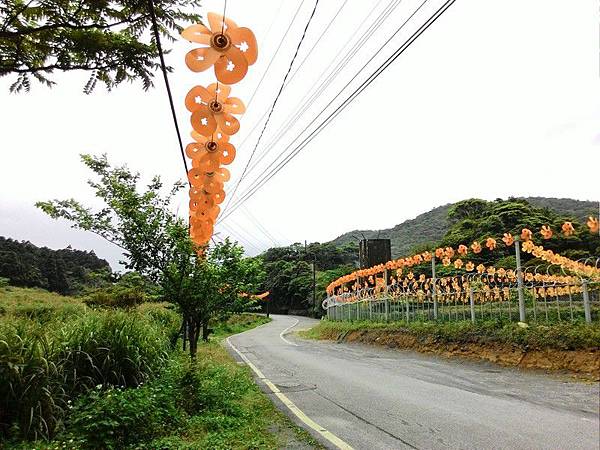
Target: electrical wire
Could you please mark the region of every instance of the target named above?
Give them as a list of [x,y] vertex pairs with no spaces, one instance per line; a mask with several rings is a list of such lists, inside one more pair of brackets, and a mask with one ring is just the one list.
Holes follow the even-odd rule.
[[162,48],[160,38],[153,0],[148,0],[149,11],[150,13],[153,26],[153,30],[161,65],[161,69],[165,83],[174,124],[177,136],[181,154],[185,170],[186,176],[187,178],[188,168],[184,150],[183,143],[178,123],[174,105],[173,98],[168,78],[167,71]]
[[278,247],[279,245],[278,241],[274,237],[266,228],[249,210],[249,209],[244,206],[242,208],[242,212],[268,239],[272,242],[274,246]]
[[[284,88],[287,79],[291,71],[302,44],[306,36],[307,32],[316,12],[320,0],[316,0],[310,16],[306,24],[302,35],[298,43],[294,54],[291,60],[287,71],[280,86],[279,90],[272,104],[268,115],[261,132],[258,138],[251,155],[242,173],[242,178],[247,169],[250,161],[253,155],[258,147],[266,129],[269,123],[274,110]],[[224,214],[230,205],[231,197],[225,206],[223,213]],[[235,187],[230,197],[234,196],[239,186],[239,182]]]
[[[430,0],[424,0],[413,12],[380,47],[377,51],[354,75],[338,93],[309,124],[292,142],[292,143],[299,139],[302,133],[320,117],[325,111],[352,83],[383,50],[406,25],[425,5]],[[284,154],[292,144],[290,144],[264,169],[262,173],[257,176],[246,190],[245,194],[253,188],[253,184],[257,183],[261,176],[275,164]],[[272,146],[268,146],[266,151],[251,169],[255,167],[268,153],[272,149],[276,142],[282,138],[285,132],[281,132],[278,136]],[[388,14],[384,19],[388,17],[390,12],[398,6],[401,0],[396,0],[395,6],[390,3],[387,8]],[[306,101],[306,106],[315,99],[319,92],[315,92],[310,101]],[[340,71],[332,73],[329,77],[331,81]],[[227,215],[227,206],[222,214],[222,219]],[[228,206],[232,204],[233,193],[229,199]],[[379,26],[383,22],[379,22]],[[298,114],[296,118],[300,116]]]
[[[394,5],[392,0],[363,34],[356,41],[354,45],[342,58],[337,64],[333,71],[321,82],[322,78],[336,62],[336,58],[332,59],[328,67],[321,72],[315,85],[321,81],[320,85],[307,92],[296,107],[294,112],[288,116],[285,122],[280,127],[276,133],[276,137],[267,145],[258,160],[248,168],[247,172],[237,180],[237,185],[263,160],[281,138],[285,134],[300,115],[304,114],[308,108],[319,95],[330,85],[332,81],[356,54],[368,40],[379,26],[387,19],[393,10],[397,7],[401,0],[396,0]],[[259,120],[255,123],[250,132],[242,142],[239,148],[242,149],[245,143],[267,114],[268,109]],[[382,0],[379,1],[366,17],[368,19],[378,7]],[[348,41],[338,53],[342,53],[351,41]],[[354,31],[353,35],[358,35],[361,25]],[[311,95],[310,99],[306,100],[309,95]],[[248,165],[252,159],[250,157]],[[291,82],[291,78],[287,83]]]
[[457,1],[455,0],[447,0],[420,28],[382,64],[356,90],[306,137],[279,165],[268,174],[250,191],[232,206],[232,210],[220,219],[223,220],[233,213],[241,204],[246,201],[259,189],[286,165],[315,137],[334,119],[387,68],[421,35],[451,6]]

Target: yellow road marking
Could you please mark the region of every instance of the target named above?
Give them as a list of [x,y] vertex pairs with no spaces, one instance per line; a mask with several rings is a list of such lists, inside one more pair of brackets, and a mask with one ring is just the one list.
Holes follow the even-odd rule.
[[264,375],[255,365],[232,344],[229,336],[226,340],[228,344],[240,357],[270,389],[295,416],[309,427],[314,430],[338,448],[342,450],[354,450],[351,446],[323,427],[314,421],[301,410],[268,379]]

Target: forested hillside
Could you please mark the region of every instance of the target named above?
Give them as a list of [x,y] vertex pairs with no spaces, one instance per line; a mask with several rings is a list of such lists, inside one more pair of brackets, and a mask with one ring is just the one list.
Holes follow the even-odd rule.
[[[451,224],[447,220],[448,211],[456,204],[448,204],[433,209],[414,218],[401,223],[390,229],[376,230],[356,230],[346,233],[331,241],[334,245],[343,245],[364,238],[391,238],[392,256],[396,258],[411,253],[415,248],[421,245],[435,243],[441,240],[449,230]],[[583,223],[587,217],[598,213],[598,202],[585,201],[563,198],[526,197],[525,200],[532,205],[541,208],[546,208],[561,216],[578,219],[578,221]]]
[[71,294],[78,293],[84,286],[93,286],[100,280],[105,280],[109,278],[112,272],[108,262],[97,257],[93,251],[82,251],[69,248],[54,250],[44,247],[38,247],[29,242],[23,241],[21,242],[0,236],[0,278],[8,278],[11,285],[26,287],[38,287],[62,294]]

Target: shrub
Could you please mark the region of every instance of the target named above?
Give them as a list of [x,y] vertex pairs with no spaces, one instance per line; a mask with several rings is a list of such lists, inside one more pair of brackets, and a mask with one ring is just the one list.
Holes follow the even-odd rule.
[[52,341],[45,333],[43,326],[23,320],[16,320],[10,325],[0,326],[0,433],[6,436],[10,430],[22,438],[33,439],[48,438],[52,436],[63,417],[66,398],[61,379],[61,367],[56,361],[56,348]]
[[144,291],[136,287],[115,287],[117,286],[106,289],[99,289],[90,294],[84,299],[84,303],[90,306],[95,306],[113,308],[132,308],[146,301],[146,295]]
[[99,312],[95,311],[67,324],[62,331],[63,348],[59,356],[62,361],[66,385],[74,392],[80,392],[96,385],[134,387],[154,374],[167,360],[168,342],[157,324],[151,322],[139,314],[116,311]]
[[8,286],[9,286],[10,280],[8,278],[0,277],[0,289],[4,288]]
[[70,415],[67,425],[69,431],[64,440],[73,441],[73,446],[79,444],[82,448],[101,449],[120,449],[129,445],[142,443],[167,434],[184,421],[177,407],[177,393],[169,376],[149,384],[133,389],[110,388],[106,389],[94,389],[77,401]]

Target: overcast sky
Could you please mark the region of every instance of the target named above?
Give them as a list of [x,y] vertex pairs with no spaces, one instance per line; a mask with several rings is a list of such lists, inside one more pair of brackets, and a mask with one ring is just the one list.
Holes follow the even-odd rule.
[[[274,245],[302,241],[328,241],[349,230],[387,228],[443,204],[471,197],[490,199],[512,196],[570,197],[582,200],[600,200],[600,98],[597,0],[459,0],[291,162],[216,228],[221,236],[230,235],[246,246],[249,255]],[[79,73],[53,75],[58,85],[51,90],[34,83],[30,93],[14,95],[7,92],[13,77],[0,78],[0,235],[60,249],[69,244],[78,249],[93,249],[116,268],[121,251],[88,233],[71,230],[66,222],[51,221],[33,207],[35,200],[74,198],[91,205],[98,204],[85,182],[89,175],[79,160],[79,153],[107,153],[111,161],[139,170],[147,178],[159,173],[168,184],[185,176],[162,80],[157,73],[155,89],[145,93],[139,84],[123,85],[108,94],[100,84],[92,96],[81,94],[87,75]],[[249,102],[271,60],[272,64],[241,122],[241,131],[231,139],[238,151],[229,186],[230,195],[254,147],[263,123],[248,134],[271,106],[314,5],[314,0],[228,0],[227,14],[240,25],[254,29],[259,42],[259,60],[231,93]],[[304,62],[281,96],[253,161],[266,149],[308,92],[323,79],[320,74],[331,64],[335,68],[352,45],[391,2],[387,1],[347,0],[321,0],[291,73]],[[418,6],[421,1],[403,0],[343,69],[306,109],[241,184],[235,197],[240,198],[264,168],[292,143],[317,115]],[[175,71],[170,77],[185,142],[189,141],[189,115],[182,101],[192,85],[213,83],[213,72],[194,74],[184,66],[184,54],[194,46],[181,39],[166,58]],[[430,0],[335,102],[336,106],[432,14],[442,2]],[[223,10],[222,0],[206,0],[200,13]],[[181,215],[187,215],[187,193],[183,193],[177,206]],[[284,40],[283,36],[299,4],[301,9]],[[325,29],[322,40],[313,46]]]

